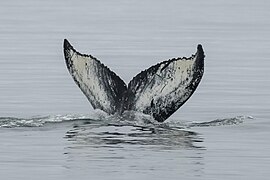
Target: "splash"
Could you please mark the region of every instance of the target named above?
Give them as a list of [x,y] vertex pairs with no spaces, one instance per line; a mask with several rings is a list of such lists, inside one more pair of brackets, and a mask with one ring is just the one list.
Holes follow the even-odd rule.
[[204,122],[195,122],[187,123],[189,122],[184,123],[180,121],[174,122],[167,122],[161,123],[156,121],[149,115],[141,113],[131,111],[127,112],[120,116],[118,115],[109,115],[101,111],[96,110],[93,114],[81,115],[72,114],[62,115],[58,115],[40,116],[28,118],[12,117],[0,117],[0,128],[4,128],[27,127],[41,127],[47,124],[52,123],[75,122],[83,121],[86,123],[96,123],[102,126],[107,126],[111,125],[120,126],[127,126],[153,128],[182,129],[196,127],[224,126],[227,125],[235,125],[240,124],[249,119],[254,119],[250,116],[238,116],[230,118],[217,119],[215,120]]
[[255,119],[251,116],[235,116],[237,117],[228,118],[218,119],[206,122],[201,122],[197,123],[195,122],[188,125],[188,127],[205,127],[220,126],[233,125],[237,125],[242,123],[246,120],[251,119]]
[[55,115],[53,116],[49,115],[51,116],[34,117],[28,118],[10,117],[0,117],[0,127],[5,128],[25,127],[39,127],[43,126],[48,123],[60,123],[66,121],[72,121],[85,119],[90,117],[89,116],[83,115]]

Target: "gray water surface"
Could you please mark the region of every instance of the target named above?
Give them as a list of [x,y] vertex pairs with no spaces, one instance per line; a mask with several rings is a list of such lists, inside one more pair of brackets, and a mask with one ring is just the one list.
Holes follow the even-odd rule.
[[[270,82],[269,78],[270,56],[270,1],[262,0],[253,1],[231,0],[179,1],[175,0],[163,1],[148,0],[144,1],[62,1],[13,0],[0,2],[0,143],[0,179],[152,179],[268,179],[270,172]],[[78,51],[95,56],[114,71],[127,83],[139,72],[161,61],[176,57],[189,56],[196,52],[196,44],[202,44],[206,55],[205,62],[205,73],[201,83],[192,97],[169,119],[163,124],[149,123],[142,114],[133,119],[119,119],[94,112],[90,104],[73,81],[68,72],[63,57],[62,45],[64,37],[68,39]]]

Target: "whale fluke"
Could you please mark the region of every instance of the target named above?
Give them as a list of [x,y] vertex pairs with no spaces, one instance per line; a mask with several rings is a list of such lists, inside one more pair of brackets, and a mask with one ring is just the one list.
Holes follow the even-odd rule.
[[127,110],[132,110],[141,112],[152,115],[154,118],[160,122],[164,121],[186,102],[189,99],[196,89],[202,77],[204,70],[204,53],[201,45],[198,44],[197,53],[189,58],[178,58],[165,61],[151,67],[135,76],[129,83],[124,105]]
[[127,89],[126,85],[122,79],[113,72],[107,67],[94,57],[90,55],[81,54],[74,49],[69,42],[65,38],[64,43],[64,54],[66,62],[67,67],[74,80],[79,87],[88,99],[94,109],[100,109],[104,111],[109,114],[113,114],[121,109],[120,105],[122,101],[122,95]]
[[67,66],[68,69],[74,80],[91,103],[94,109],[100,109],[109,114],[122,113],[125,111],[136,111],[151,115],[156,120],[160,122],[164,121],[169,117],[189,99],[196,89],[203,75],[204,69],[204,52],[202,46],[198,45],[196,54],[188,58],[184,57],[167,60],[153,66],[141,72],[132,79],[127,86],[122,79],[93,56],[78,53],[65,38],[64,43],[64,54]]

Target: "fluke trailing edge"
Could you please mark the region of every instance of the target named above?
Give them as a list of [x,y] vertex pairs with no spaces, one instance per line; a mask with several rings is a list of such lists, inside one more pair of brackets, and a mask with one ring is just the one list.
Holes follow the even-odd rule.
[[66,39],[64,41],[64,54],[67,67],[75,82],[86,96],[90,102],[94,109],[99,109],[104,111],[109,114],[122,113],[125,111],[136,111],[151,115],[156,121],[163,122],[185,103],[189,99],[196,89],[203,75],[204,69],[204,54],[201,44],[198,45],[196,54],[188,58],[177,58],[164,61],[149,68],[141,72],[132,79],[127,86],[123,80],[107,67],[94,57],[90,55],[82,54],[76,51]]

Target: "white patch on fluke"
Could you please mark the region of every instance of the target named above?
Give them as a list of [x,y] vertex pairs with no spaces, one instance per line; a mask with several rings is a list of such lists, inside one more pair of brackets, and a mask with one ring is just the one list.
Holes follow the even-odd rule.
[[91,101],[95,101],[101,102],[104,108],[110,110],[111,106],[108,95],[105,88],[100,84],[100,78],[102,78],[103,77],[99,77],[97,71],[98,69],[96,60],[91,58],[92,57],[81,56],[72,50],[70,50],[70,54],[74,54],[73,55],[70,60],[72,61],[73,66],[73,70],[71,73],[74,78],[79,82],[80,86],[80,87],[90,100]]
[[191,82],[193,75],[192,69],[194,65],[194,55],[192,59],[185,59],[177,61],[171,62],[168,66],[164,68],[166,64],[159,67],[156,73],[151,77],[151,81],[148,86],[144,87],[138,91],[143,93],[136,93],[136,109],[143,110],[147,106],[149,106],[151,102],[155,103],[159,99],[163,99],[163,101],[169,100],[171,99],[175,99],[175,96],[180,96],[184,101],[187,97],[185,95],[186,91],[185,89]]
[[111,71],[98,60],[95,58],[89,55],[80,54],[79,52],[75,51],[73,47],[69,43],[66,39],[64,45],[64,53],[66,61],[67,67],[74,80],[79,87],[86,96],[92,105],[94,109],[100,109],[110,114],[112,114],[116,112],[118,108],[119,103],[121,100],[121,96],[126,89],[126,85],[124,83],[116,74]]

